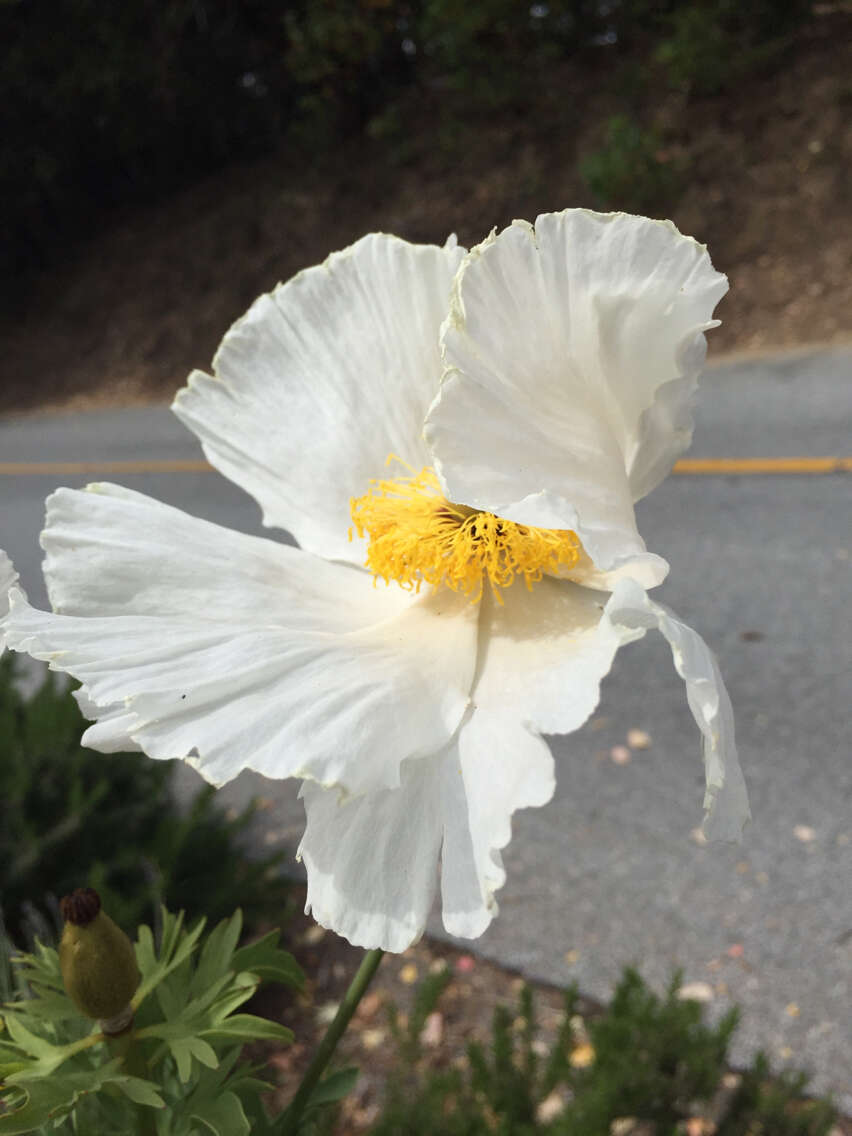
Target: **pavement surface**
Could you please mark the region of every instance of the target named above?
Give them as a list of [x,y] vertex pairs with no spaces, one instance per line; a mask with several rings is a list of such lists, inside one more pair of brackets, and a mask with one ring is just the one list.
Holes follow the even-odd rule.
[[[547,808],[518,812],[505,858],[509,880],[499,895],[501,914],[473,949],[491,959],[552,983],[576,980],[583,992],[605,1000],[625,963],[661,986],[678,966],[717,1015],[735,1001],[743,1010],[733,1058],[740,1062],[762,1047],[776,1064],[812,1069],[816,1091],[831,1090],[847,1112],[852,1110],[852,647],[852,474],[838,474],[672,476],[638,507],[639,525],[649,547],[671,561],[671,575],[656,594],[702,634],[716,651],[734,703],[742,765],[749,785],[754,819],[740,846],[706,846],[698,839],[703,781],[697,733],[664,642],[650,637],[623,650],[603,688],[601,706],[583,730],[552,742],[558,765],[557,793]],[[726,363],[710,369],[704,378],[691,457],[848,457],[852,451],[852,350],[836,350]],[[262,531],[256,504],[217,474],[205,472],[74,475],[20,473],[0,475],[0,545],[14,558],[33,603],[45,604],[37,539],[45,497],[57,484],[83,485],[92,480],[116,480],[219,523],[256,534]],[[0,463],[192,460],[202,456],[193,439],[165,408],[0,420]],[[259,847],[296,847],[304,821],[296,784],[244,775],[221,793],[236,804],[258,793],[268,802],[252,834]],[[648,734],[647,748],[627,744],[630,730]],[[192,792],[195,774],[187,768],[182,790]],[[433,916],[429,932],[444,938],[439,917]]]

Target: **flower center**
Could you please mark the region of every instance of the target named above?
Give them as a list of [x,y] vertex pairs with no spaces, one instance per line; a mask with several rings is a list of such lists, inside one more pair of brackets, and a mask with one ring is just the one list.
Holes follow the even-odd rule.
[[429,466],[418,472],[386,480],[372,479],[366,495],[350,500],[352,520],[359,537],[369,536],[366,564],[376,578],[397,582],[404,588],[418,592],[424,581],[437,588],[442,585],[468,596],[475,603],[481,599],[486,577],[496,600],[501,603],[500,589],[509,587],[517,577],[522,577],[528,589],[546,573],[556,573],[560,567],[577,564],[582,548],[574,531],[532,528],[445,500],[437,476]]

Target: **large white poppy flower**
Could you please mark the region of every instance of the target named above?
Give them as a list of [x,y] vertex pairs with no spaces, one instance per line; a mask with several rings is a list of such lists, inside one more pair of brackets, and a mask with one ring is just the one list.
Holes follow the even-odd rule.
[[701,638],[645,593],[667,573],[667,562],[647,552],[635,524],[633,504],[661,480],[692,434],[689,410],[714,306],[727,288],[702,247],[665,222],[571,210],[511,226],[465,255],[462,249],[413,246],[386,235],[370,235],[259,299],[225,337],[210,376],[195,372],[173,406],[216,467],[257,499],[266,523],[292,532],[301,548],[233,533],[111,484],[57,492],[48,501],[45,572],[55,615],[34,611],[13,591],[9,643],[81,679],[83,711],[95,721],[83,741],[105,751],[133,743],[154,758],[184,757],[217,786],[249,767],[271,778],[301,777],[308,824],[299,850],[308,874],[308,905],[317,920],[360,945],[401,951],[421,934],[440,878],[444,925],[454,935],[478,937],[494,916],[513,810],[548,802],[554,790],[554,765],[542,734],[573,732],[589,717],[618,647],[655,627],[667,638],[703,738],[708,835],[736,839],[749,812],[736,755],[730,704],[714,660]]
[[17,582],[18,576],[11,561],[5,552],[0,548],[0,656],[5,651],[5,624],[9,609],[9,592],[13,585]]

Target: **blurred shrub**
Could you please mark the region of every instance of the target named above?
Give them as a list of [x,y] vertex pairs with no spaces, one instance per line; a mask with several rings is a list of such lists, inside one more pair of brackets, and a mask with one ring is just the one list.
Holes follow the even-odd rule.
[[771,61],[787,44],[787,36],[810,16],[810,0],[756,0],[745,5],[739,0],[693,0],[693,3],[675,5],[663,23],[665,34],[656,51],[656,59],[664,65],[673,86],[687,89],[701,95],[714,95]]
[[254,0],[3,0],[0,4],[0,40],[5,48],[0,84],[0,193],[4,206],[0,245],[0,277],[14,297],[26,272],[55,260],[66,238],[85,234],[111,205],[155,198],[230,161],[267,152],[280,145],[300,145],[306,161],[334,148],[341,136],[369,126],[374,138],[392,135],[391,145],[399,146],[399,109],[412,94],[428,94],[438,119],[464,120],[497,109],[524,110],[547,85],[558,81],[554,65],[580,53],[606,53],[610,63],[655,57],[673,84],[701,93],[713,92],[777,55],[778,45],[810,15],[810,0],[754,0],[622,0],[617,4],[586,0],[466,0]]
[[327,144],[344,133],[359,129],[390,100],[395,93],[412,79],[414,59],[402,49],[411,19],[411,5],[400,0],[319,0],[289,7],[284,20],[288,41],[284,62],[288,80],[296,92],[298,117],[294,125],[301,139],[314,145],[318,142]]
[[33,698],[25,699],[13,683],[14,655],[0,657],[0,905],[9,935],[21,945],[36,931],[52,936],[54,913],[44,903],[49,894],[57,898],[78,886],[94,886],[119,925],[129,928],[154,917],[159,903],[216,921],[241,907],[250,926],[269,919],[279,922],[287,912],[289,889],[276,870],[284,853],[256,861],[249,860],[241,849],[240,835],[252,816],[252,807],[233,820],[214,802],[212,789],[206,786],[186,813],[180,811],[170,790],[176,763],[153,761],[138,753],[102,755],[79,745],[84,723],[72,695],[49,673]]
[[632,211],[643,211],[653,206],[660,207],[674,198],[680,186],[682,169],[679,164],[666,156],[664,161],[660,134],[655,130],[643,130],[635,120],[628,115],[620,114],[610,118],[607,125],[604,146],[588,154],[580,162],[580,175],[600,205]]
[[596,6],[585,0],[559,0],[529,4],[508,0],[480,0],[462,5],[453,0],[424,0],[417,28],[417,40],[422,58],[420,73],[426,83],[464,96],[468,110],[501,108],[522,101],[541,81],[542,76],[553,63],[581,47],[591,38],[600,21]]
[[[391,1010],[391,1023],[399,1060],[389,1080],[383,1110],[370,1136],[484,1136],[498,1132],[502,1136],[611,1136],[613,1132],[671,1134],[685,1132],[688,1119],[718,1108],[717,1094],[726,1068],[726,1054],[738,1017],[732,1010],[715,1025],[704,1023],[700,1004],[679,998],[680,976],[676,974],[663,998],[656,996],[633,969],[625,970],[610,1006],[597,1018],[584,1023],[577,1015],[578,1001],[575,987],[566,991],[564,1010],[555,1040],[548,1048],[538,1036],[532,993],[528,987],[521,990],[517,1009],[499,1005],[495,1010],[490,1045],[469,1044],[466,1063],[447,1069],[424,1069],[419,1038],[428,1014],[435,1010],[450,979],[449,972],[430,975],[419,988],[407,1026],[401,1030],[395,1010]],[[827,1136],[837,1114],[829,1103],[802,1100],[808,1079],[799,1073],[771,1080],[766,1060],[761,1054],[746,1073],[724,1109],[717,1136]]]
[[745,1071],[725,1117],[715,1136],[829,1136],[840,1131],[833,1127],[837,1115],[830,1102],[823,1100],[803,1100],[809,1079],[804,1073],[786,1071],[775,1077],[771,1077],[768,1059],[762,1054],[758,1054],[750,1068]]

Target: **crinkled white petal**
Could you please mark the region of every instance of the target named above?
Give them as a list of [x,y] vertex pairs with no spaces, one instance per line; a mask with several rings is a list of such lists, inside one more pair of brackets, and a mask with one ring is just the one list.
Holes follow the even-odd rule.
[[[402,950],[421,934],[435,890],[438,848],[441,852],[441,885],[444,925],[451,934],[471,938],[481,935],[497,912],[495,893],[506,881],[500,852],[511,840],[511,816],[517,808],[540,806],[550,800],[554,789],[553,757],[539,732],[569,732],[579,728],[598,704],[600,683],[620,645],[643,634],[603,619],[607,595],[553,579],[544,579],[530,591],[518,583],[503,592],[503,607],[486,594],[481,603],[479,652],[469,711],[449,747],[429,758],[406,764],[402,788],[342,801],[334,791],[304,787],[308,826],[301,850],[308,874],[308,904],[318,921],[360,945]],[[412,866],[414,858],[431,852],[431,865]]]
[[448,243],[444,248],[414,245],[385,234],[371,234],[260,298],[227,333],[214,360],[214,377],[195,371],[173,405],[176,414],[200,438],[209,461],[260,503],[266,524],[288,529],[305,549],[326,557],[364,563],[361,541],[349,542],[350,498],[366,493],[369,479],[385,476],[385,461],[392,452],[419,470],[429,461],[421,435],[423,419],[440,381],[439,329],[447,311],[452,280],[464,250]]
[[413,599],[399,588],[375,588],[367,574],[347,565],[331,564],[288,546],[239,534],[196,519],[135,492],[101,484],[92,493],[60,489],[49,501],[47,528],[43,535],[49,591],[59,616],[33,610],[13,589],[8,629],[9,645],[47,661],[83,681],[88,699],[103,710],[104,744],[112,745],[128,724],[122,713],[134,715],[129,735],[152,758],[186,757],[214,784],[226,783],[246,767],[274,778],[294,776],[342,786],[353,794],[398,784],[400,762],[436,752],[452,737],[468,704],[475,662],[476,610],[452,593]]
[[332,929],[357,946],[401,952],[422,935],[437,886],[439,852],[442,838],[441,799],[443,757],[404,762],[399,788],[341,800],[338,792],[306,783],[302,790],[308,822],[298,853],[306,865],[308,884],[306,910],[323,926]]
[[302,790],[308,823],[298,851],[306,866],[308,885],[306,909],[320,924],[342,935],[355,945],[401,952],[422,935],[438,884],[440,854],[443,919],[448,933],[468,938],[480,937],[498,911],[493,895],[506,881],[499,850],[511,840],[511,815],[516,808],[546,804],[554,790],[553,759],[545,742],[520,725],[511,714],[473,713],[453,745],[438,755],[403,764],[400,788],[342,799],[337,791],[306,783]]
[[4,551],[0,548],[0,655],[5,650],[5,620],[9,610],[9,592],[18,579],[18,575],[11,560]]
[[676,670],[685,682],[690,709],[702,734],[706,782],[704,832],[709,839],[738,841],[750,816],[747,791],[737,755],[732,707],[714,655],[696,632],[684,624],[665,607],[652,601],[641,587],[633,581],[623,581],[616,588],[606,608],[607,618],[615,624],[641,633],[649,629],[658,629],[670,644]]
[[547,743],[509,711],[477,709],[463,725],[445,770],[443,803],[444,831],[441,883],[444,927],[451,934],[471,939],[481,935],[499,911],[494,893],[506,883],[501,851],[511,840],[511,816],[517,808],[541,806],[550,801],[555,787],[554,762]]
[[610,671],[618,647],[642,634],[602,618],[608,594],[546,578],[529,590],[517,583],[503,593],[504,606],[484,597],[477,671],[472,694],[472,709],[460,729],[444,792],[445,833],[442,879],[444,925],[450,933],[464,937],[478,937],[498,912],[494,894],[506,880],[499,851],[511,841],[511,815],[516,808],[539,806],[550,800],[554,787],[553,759],[540,733],[569,733],[579,728],[599,704],[601,679]]
[[137,751],[141,752],[141,748],[131,735],[137,723],[136,715],[123,704],[117,704],[104,707],[99,706],[91,700],[85,687],[80,687],[72,693],[83,716],[93,722],[81,736],[81,744],[87,747],[103,753],[111,753]]
[[530,525],[576,530],[597,568],[604,572],[635,564],[634,574],[648,587],[665,575],[665,563],[650,559],[635,524],[633,502],[657,483],[689,440],[691,425],[686,407],[703,357],[703,331],[713,325],[712,310],[726,289],[725,278],[713,270],[704,247],[680,235],[672,224],[623,215],[570,210],[538,217],[535,228],[519,221],[469,252],[457,274],[450,313],[441,333],[446,367],[441,390],[427,417],[425,435],[448,498]]

